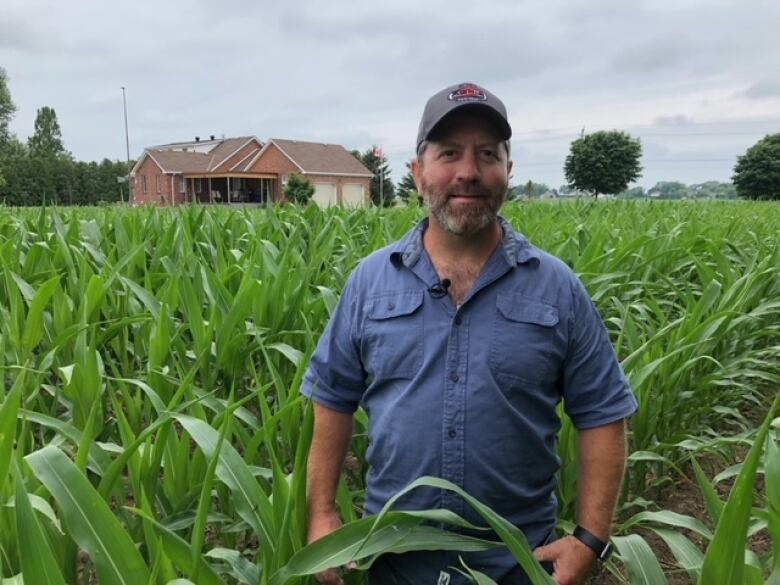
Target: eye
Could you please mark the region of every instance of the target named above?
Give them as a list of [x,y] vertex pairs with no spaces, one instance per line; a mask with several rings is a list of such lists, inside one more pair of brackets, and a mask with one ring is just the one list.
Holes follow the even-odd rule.
[[439,152],[439,158],[449,159],[453,158],[457,155],[457,151],[454,149],[444,149]]
[[485,158],[489,159],[494,160],[499,158],[498,151],[495,149],[490,148],[492,149],[482,149],[481,151],[481,155]]

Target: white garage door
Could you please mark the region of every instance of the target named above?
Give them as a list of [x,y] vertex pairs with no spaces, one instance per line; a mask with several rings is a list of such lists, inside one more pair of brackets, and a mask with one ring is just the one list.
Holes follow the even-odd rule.
[[336,204],[336,185],[333,183],[314,183],[315,191],[312,200],[321,207],[327,207]]
[[342,203],[347,206],[362,206],[365,204],[364,193],[364,186],[361,184],[344,184],[342,190]]

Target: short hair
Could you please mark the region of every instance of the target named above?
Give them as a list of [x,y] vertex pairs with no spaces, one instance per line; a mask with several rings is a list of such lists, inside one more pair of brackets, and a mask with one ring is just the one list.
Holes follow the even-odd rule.
[[[431,141],[427,140],[423,140],[418,147],[416,155],[419,162],[421,161],[424,154],[428,146]],[[511,140],[503,140],[505,141],[499,141],[504,145],[508,158],[511,154]]]

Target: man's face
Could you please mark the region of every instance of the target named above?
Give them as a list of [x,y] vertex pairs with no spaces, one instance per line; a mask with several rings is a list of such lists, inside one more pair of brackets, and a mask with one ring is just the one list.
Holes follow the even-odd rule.
[[429,141],[428,146],[420,159],[412,162],[412,172],[419,191],[429,207],[432,218],[445,230],[453,234],[469,236],[478,233],[492,225],[506,196],[509,176],[512,165],[505,147],[493,125],[488,121],[475,115],[455,115],[443,122],[446,126],[439,131],[435,140]]

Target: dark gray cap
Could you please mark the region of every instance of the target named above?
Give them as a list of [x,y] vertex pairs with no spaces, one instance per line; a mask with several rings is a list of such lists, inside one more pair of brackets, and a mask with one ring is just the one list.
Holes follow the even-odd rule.
[[417,150],[423,141],[427,140],[440,122],[452,112],[468,110],[488,118],[494,122],[503,140],[507,140],[512,136],[512,131],[508,121],[506,109],[502,101],[489,91],[473,83],[461,83],[446,88],[433,95],[426,104],[419,127],[416,145]]

